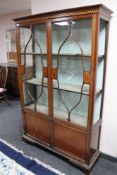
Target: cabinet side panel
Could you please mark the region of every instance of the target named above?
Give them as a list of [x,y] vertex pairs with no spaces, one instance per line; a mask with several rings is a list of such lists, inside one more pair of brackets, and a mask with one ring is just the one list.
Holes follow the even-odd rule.
[[62,125],[58,124],[59,123],[54,123],[54,147],[65,153],[66,155],[70,155],[70,157],[75,157],[75,159],[80,159],[85,160],[86,146],[86,138],[87,138],[85,134],[81,133],[80,133],[76,130],[75,130],[72,128]]
[[29,111],[25,111],[24,115],[25,121],[25,127],[26,127],[25,131],[25,135],[28,135],[30,138],[30,136],[43,142],[48,143],[49,143],[49,138],[50,128],[49,121],[47,119],[36,115],[31,112],[31,114]]
[[92,130],[91,139],[90,152],[90,160],[98,150],[99,148],[99,140],[100,136],[101,126],[98,122],[93,128]]

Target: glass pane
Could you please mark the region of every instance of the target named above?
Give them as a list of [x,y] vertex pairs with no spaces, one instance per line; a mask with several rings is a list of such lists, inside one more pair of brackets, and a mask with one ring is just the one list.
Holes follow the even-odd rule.
[[24,80],[23,87],[24,101],[25,107],[32,109],[30,110],[34,110],[47,114],[48,112],[48,99],[47,101],[48,91],[47,78],[44,78],[43,75],[43,67],[47,67],[47,59],[46,55],[47,51],[46,46],[46,29],[45,24],[39,24],[41,25],[28,26],[21,28],[20,33],[21,53],[21,63],[24,67],[23,82]]
[[103,81],[103,74],[104,68],[105,52],[105,48],[106,32],[106,22],[104,20],[100,20],[100,26],[99,41],[98,59],[97,70],[96,85],[95,103],[94,114],[94,119],[93,123],[95,124],[100,118],[100,113],[101,107],[102,97]]
[[9,29],[8,31],[7,29],[6,36],[6,45],[7,49],[6,47],[7,53],[7,59],[9,63],[15,63],[16,64],[17,63],[17,59],[16,46],[16,33],[15,29]]
[[92,24],[91,19],[83,19],[81,20],[75,20],[59,22],[56,23],[56,22],[52,24],[52,49],[53,67],[57,72],[57,77],[58,78],[53,81],[54,104],[54,117],[84,126],[87,126],[88,109],[89,97],[89,85],[83,83],[83,75],[84,71],[90,71],[91,59],[91,30]]
[[[81,102],[80,102],[79,106],[76,107],[71,114],[70,117],[72,123],[77,124],[84,126],[88,125],[87,124],[87,120],[88,106],[88,98],[89,100],[88,96],[84,95],[82,98]],[[54,92],[54,116],[60,119],[65,120],[67,121],[69,116],[68,117],[68,112],[65,107],[65,105],[61,102],[61,98],[59,94],[57,89],[54,89],[53,94]],[[71,92],[62,90],[60,90],[60,91],[62,98],[69,109],[73,108],[74,104],[75,106],[79,100],[80,96],[78,93]]]

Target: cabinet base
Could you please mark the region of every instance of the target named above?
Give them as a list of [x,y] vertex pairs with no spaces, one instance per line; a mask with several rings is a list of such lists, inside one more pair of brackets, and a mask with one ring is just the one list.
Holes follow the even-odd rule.
[[22,136],[22,137],[24,141],[27,141],[29,143],[35,144],[44,148],[48,149],[50,151],[55,153],[56,154],[61,156],[65,158],[70,162],[76,166],[78,166],[80,170],[81,169],[85,174],[86,175],[91,175],[91,172],[90,172],[92,168],[96,162],[96,161],[99,157],[100,153],[101,152],[97,151],[90,162],[90,164],[86,164],[85,162],[75,160],[72,158],[68,156],[61,153],[60,151],[56,150],[49,145],[36,140],[33,138],[29,136],[25,135]]

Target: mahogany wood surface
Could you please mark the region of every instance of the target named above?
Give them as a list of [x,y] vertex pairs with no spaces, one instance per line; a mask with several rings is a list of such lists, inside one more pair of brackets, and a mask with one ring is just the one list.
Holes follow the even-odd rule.
[[[15,19],[16,25],[17,48],[18,66],[19,81],[20,91],[20,95],[23,118],[23,122],[24,130],[23,138],[29,141],[40,145],[67,158],[72,162],[85,170],[91,171],[90,170],[96,161],[99,156],[99,145],[101,126],[101,119],[103,104],[103,97],[102,100],[102,105],[100,114],[100,118],[94,125],[93,120],[93,116],[95,104],[96,84],[97,69],[98,59],[98,51],[100,20],[101,19],[105,20],[107,25],[106,36],[105,52],[104,59],[107,60],[107,54],[108,32],[108,27],[112,12],[112,11],[103,5],[99,4],[98,5],[82,7],[78,8],[64,10],[34,15],[26,17]],[[90,85],[89,100],[88,119],[87,126],[85,127],[55,118],[54,117],[53,83],[53,79],[57,79],[57,70],[52,68],[52,27],[51,23],[55,21],[67,20],[78,19],[84,19],[88,18],[92,19],[92,39],[91,62],[91,68],[90,72],[85,72],[84,77],[85,82]],[[40,113],[35,110],[27,109],[24,104],[23,89],[23,65],[21,65],[20,41],[20,33],[19,31],[20,27],[24,27],[29,28],[30,25],[39,24],[43,22],[46,26],[47,56],[47,66],[43,70],[44,75],[48,80],[48,97],[47,99],[48,103],[48,115]],[[106,66],[106,60],[104,66],[104,73],[103,82],[102,97],[104,94],[104,90]],[[33,58],[34,60],[34,53]]]

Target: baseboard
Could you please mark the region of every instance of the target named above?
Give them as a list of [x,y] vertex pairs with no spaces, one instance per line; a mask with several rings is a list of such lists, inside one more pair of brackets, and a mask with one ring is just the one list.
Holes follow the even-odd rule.
[[104,159],[108,160],[112,162],[117,162],[117,157],[114,157],[107,154],[101,152],[100,157]]

